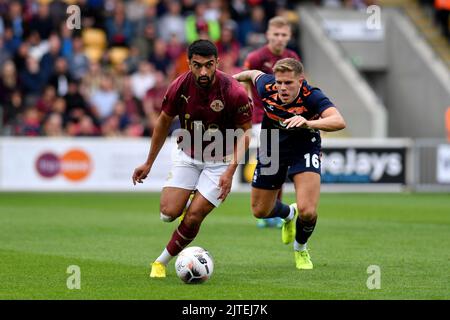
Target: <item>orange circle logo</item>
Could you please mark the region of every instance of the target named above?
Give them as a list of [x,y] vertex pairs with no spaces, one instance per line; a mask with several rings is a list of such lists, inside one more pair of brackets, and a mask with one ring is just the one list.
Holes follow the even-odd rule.
[[90,174],[92,167],[92,163],[90,158],[87,153],[81,150],[73,149],[64,154],[60,159],[61,163],[61,172],[68,180],[75,181],[79,181],[84,179]]

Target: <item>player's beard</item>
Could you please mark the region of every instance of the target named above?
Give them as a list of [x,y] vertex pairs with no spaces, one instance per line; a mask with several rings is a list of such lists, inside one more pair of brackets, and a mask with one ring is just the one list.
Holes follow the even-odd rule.
[[[211,85],[214,79],[214,75],[210,76],[212,77],[204,76],[202,76],[198,77],[197,82],[198,85],[203,88],[209,88]],[[202,82],[201,82],[202,80],[207,80]]]

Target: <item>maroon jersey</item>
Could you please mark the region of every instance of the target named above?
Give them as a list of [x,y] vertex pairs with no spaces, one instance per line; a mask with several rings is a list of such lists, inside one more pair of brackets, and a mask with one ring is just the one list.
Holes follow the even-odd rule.
[[[248,70],[259,70],[267,74],[273,74],[272,68],[277,61],[281,59],[288,58],[292,58],[300,60],[299,56],[293,51],[289,49],[285,49],[281,55],[276,55],[272,53],[269,49],[267,45],[256,50],[251,52],[247,57],[244,62],[244,68]],[[261,123],[264,115],[264,108],[263,103],[259,97],[257,93],[256,88],[252,85],[252,95],[254,107],[252,123]]]
[[[172,82],[167,91],[162,104],[162,111],[171,116],[179,116],[181,128],[185,129],[189,132],[191,139],[191,146],[189,150],[183,150],[191,157],[199,160],[199,150],[194,150],[194,137],[200,133],[203,135],[206,131],[210,130],[210,132],[220,130],[225,143],[226,129],[236,129],[238,125],[251,121],[253,108],[245,89],[240,85],[238,81],[217,69],[215,81],[210,88],[202,88],[197,85],[194,75],[190,72],[184,73]],[[214,139],[202,142],[202,152]],[[227,155],[232,153],[233,149],[228,148],[223,150],[223,155]]]

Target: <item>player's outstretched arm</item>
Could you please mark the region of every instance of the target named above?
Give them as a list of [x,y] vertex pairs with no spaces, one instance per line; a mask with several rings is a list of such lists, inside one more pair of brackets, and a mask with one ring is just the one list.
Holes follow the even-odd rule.
[[284,121],[287,126],[286,128],[299,127],[305,128],[316,129],[329,132],[336,131],[346,128],[346,124],[344,119],[337,109],[335,107],[331,107],[323,111],[320,118],[316,120],[307,120],[300,115],[294,116]]
[[255,70],[247,70],[243,71],[232,76],[238,81],[241,82],[250,82],[250,81],[255,85],[256,78],[260,75],[265,73],[261,72],[263,71]]
[[162,111],[158,119],[152,135],[150,151],[149,152],[146,162],[135,169],[132,178],[133,184],[136,185],[136,183],[143,183],[142,180],[146,178],[150,171],[152,166],[164,143],[168,135],[169,129],[173,119],[174,118],[170,116],[163,111]]

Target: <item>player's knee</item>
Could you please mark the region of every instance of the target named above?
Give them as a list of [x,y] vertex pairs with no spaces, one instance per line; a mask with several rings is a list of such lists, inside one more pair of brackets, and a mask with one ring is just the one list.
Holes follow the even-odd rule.
[[299,209],[300,218],[305,221],[313,221],[317,219],[317,211],[315,205],[303,204],[298,207]]
[[160,212],[160,219],[165,222],[172,222],[176,218],[165,214],[162,212]]
[[252,208],[252,212],[255,218],[265,218],[270,212],[270,210],[266,208],[262,205],[258,203],[252,203],[251,208]]
[[160,206],[160,217],[162,221],[166,222],[170,222],[174,220],[175,220],[178,215],[178,214],[175,209],[175,208],[164,203],[161,203]]

